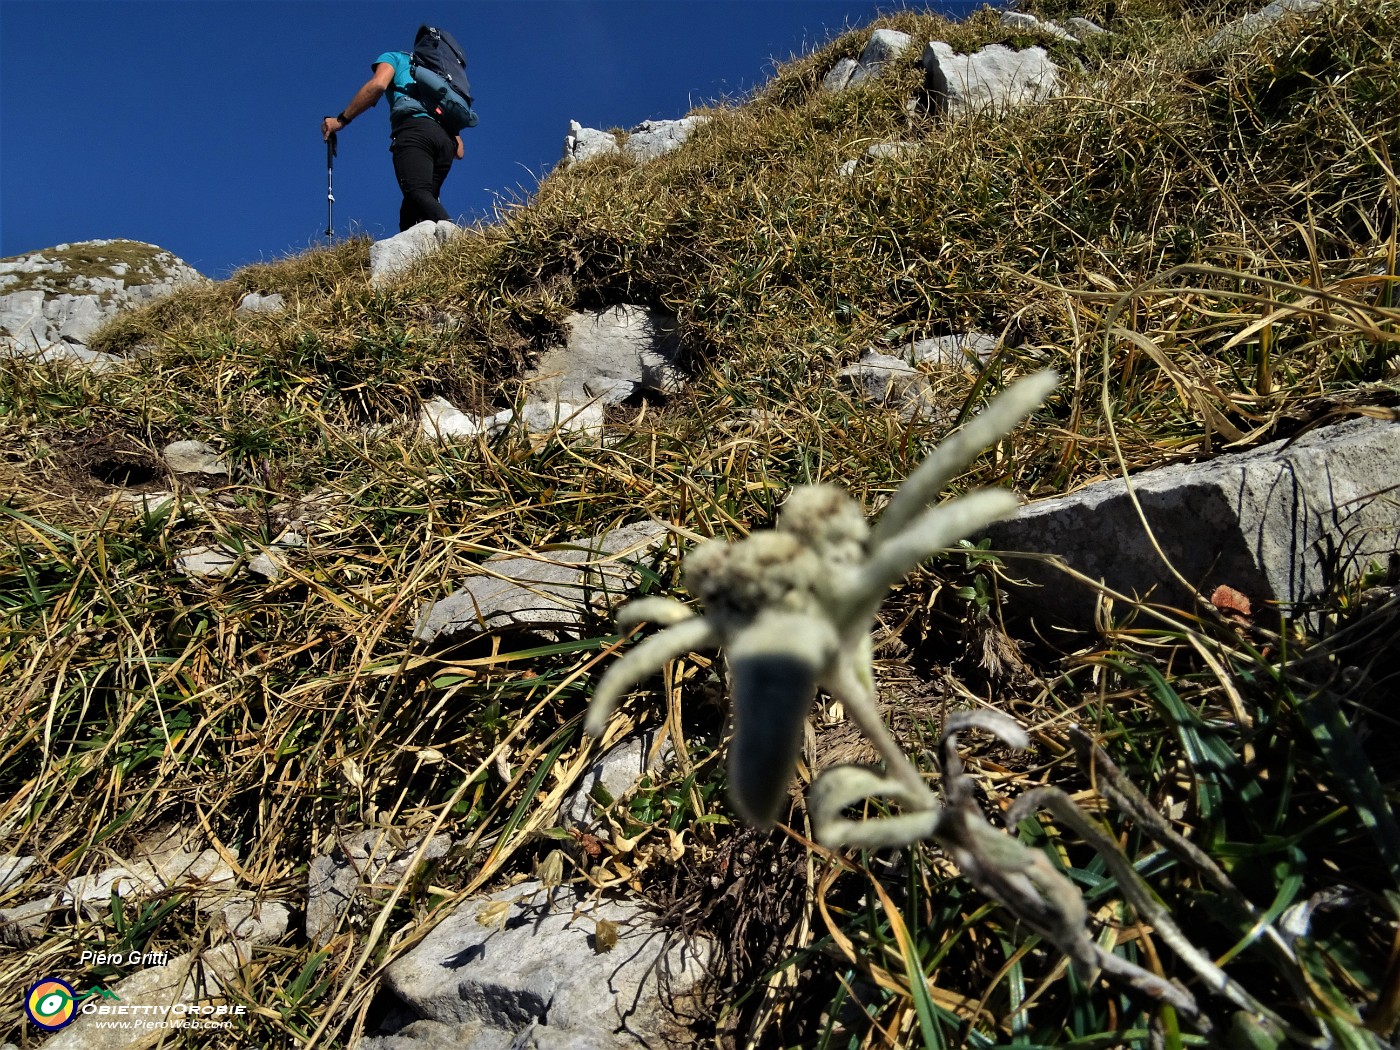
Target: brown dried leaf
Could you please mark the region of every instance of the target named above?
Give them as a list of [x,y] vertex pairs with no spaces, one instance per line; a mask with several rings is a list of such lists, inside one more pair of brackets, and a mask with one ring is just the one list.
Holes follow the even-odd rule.
[[594,948],[595,954],[605,954],[609,952],[616,946],[618,938],[618,927],[614,922],[604,919],[597,919],[595,923]]
[[1252,621],[1252,609],[1248,596],[1224,584],[1215,588],[1210,597],[1211,604],[1221,613],[1246,624]]

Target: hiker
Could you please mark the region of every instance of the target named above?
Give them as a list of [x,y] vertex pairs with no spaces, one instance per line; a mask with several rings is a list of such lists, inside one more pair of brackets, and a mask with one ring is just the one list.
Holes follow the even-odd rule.
[[[381,54],[372,65],[373,74],[338,115],[324,118],[321,127],[325,142],[388,94],[390,103],[391,151],[396,178],[403,197],[398,220],[401,232],[424,220],[451,221],[438,196],[454,160],[464,157],[464,147],[459,132],[462,127],[475,125],[461,51],[449,34],[424,25],[418,33],[413,54],[395,50]],[[452,82],[466,102],[439,95],[441,104],[419,101],[426,96],[419,88],[424,83],[441,84],[444,80]],[[455,77],[452,68],[439,68],[435,48],[440,49],[450,67],[455,56]],[[434,70],[447,76],[431,80]]]

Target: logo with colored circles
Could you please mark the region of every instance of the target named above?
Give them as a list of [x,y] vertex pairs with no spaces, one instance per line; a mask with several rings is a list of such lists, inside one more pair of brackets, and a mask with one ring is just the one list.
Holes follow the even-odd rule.
[[53,1031],[63,1028],[74,1020],[76,1012],[74,988],[66,982],[57,978],[45,977],[29,988],[25,1002],[26,1013],[35,1025],[45,1030]]

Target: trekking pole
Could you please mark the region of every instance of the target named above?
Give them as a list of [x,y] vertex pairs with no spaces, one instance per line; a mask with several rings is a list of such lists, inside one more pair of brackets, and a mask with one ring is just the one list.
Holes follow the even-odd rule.
[[328,183],[327,199],[328,205],[327,226],[324,234],[328,239],[333,237],[333,206],[334,202],[333,187],[333,161],[337,151],[336,135],[332,133],[326,140],[327,149]]

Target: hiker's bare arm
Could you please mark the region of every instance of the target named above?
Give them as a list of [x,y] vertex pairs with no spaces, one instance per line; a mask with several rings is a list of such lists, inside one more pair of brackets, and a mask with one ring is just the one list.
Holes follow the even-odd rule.
[[456,155],[458,159],[462,159],[464,156],[464,149],[463,142],[460,136],[456,136]]
[[[338,116],[324,118],[322,127],[324,139],[344,128],[349,122],[376,105],[393,80],[394,68],[390,63],[380,63],[375,68],[373,75],[359,90]],[[341,116],[347,118],[342,121]]]

